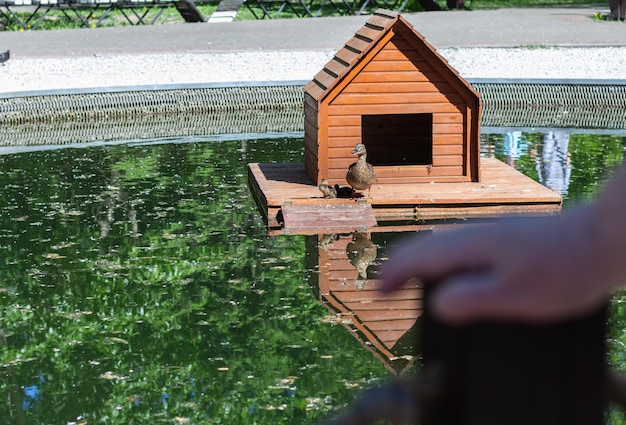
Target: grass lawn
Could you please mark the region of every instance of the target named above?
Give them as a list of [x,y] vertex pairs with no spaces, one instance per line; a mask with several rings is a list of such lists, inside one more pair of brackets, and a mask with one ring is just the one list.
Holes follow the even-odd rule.
[[[103,15],[104,10],[98,10],[91,12],[88,10],[81,10],[77,12],[69,11],[65,15],[62,11],[52,10],[47,15],[39,24],[37,30],[57,29],[81,28],[85,26],[75,14],[79,12],[85,20],[89,22],[89,26],[95,27]],[[114,10],[107,14],[106,17],[97,25],[103,27],[108,27],[130,25],[130,23],[121,11]],[[179,12],[173,7],[162,8],[162,13],[155,22],[157,24],[180,23],[184,22]],[[205,18],[210,17],[212,13],[216,10],[219,0],[214,1],[198,3],[197,7]],[[138,8],[134,11],[142,17],[145,13],[144,22],[150,22],[156,17],[160,10],[156,9],[149,10],[145,8]],[[24,31],[24,29],[16,22],[6,22],[6,19],[0,16],[0,30]],[[12,8],[24,22],[31,13],[25,12],[20,12],[20,8]],[[132,10],[126,8],[125,12],[134,24],[138,21]],[[42,12],[36,14],[30,20],[31,25],[37,22],[42,15]]]
[[[591,7],[601,5],[608,5],[608,1],[605,3],[590,3],[589,0],[465,0],[466,7],[471,10],[480,10],[504,8],[519,7],[552,7],[561,6],[584,5]],[[237,20],[250,20],[255,18],[249,8],[244,6],[238,11]],[[414,12],[423,11],[417,0],[410,0],[402,11],[407,12]],[[319,16],[334,16],[339,14],[335,8],[327,5],[320,13]],[[280,15],[281,18],[289,18],[298,17],[295,13],[287,8]],[[446,7],[446,0],[436,0],[444,10]],[[253,7],[257,16],[261,16],[263,11],[258,7]],[[304,9],[293,6],[300,15],[303,15]],[[368,11],[373,11],[377,7],[373,7]]]
[[[509,7],[544,7],[578,5],[587,5],[592,6],[604,3],[591,3],[587,0],[465,0],[466,5],[471,10],[504,8]],[[37,29],[41,30],[50,29],[80,28],[86,26],[69,10],[66,15],[60,11],[53,10],[42,20]],[[80,13],[90,26],[117,26],[130,25],[128,19],[119,11],[112,11],[100,22],[104,12],[100,10],[92,12],[83,9]],[[178,23],[185,22],[174,7],[169,7],[164,9],[156,21],[157,24]],[[201,13],[207,18],[216,10],[219,0],[204,1],[197,0],[196,4]],[[0,17],[0,30],[24,31],[16,22],[7,22],[6,18]],[[286,8],[281,14],[280,18],[292,18],[304,15],[304,9],[294,6],[295,11]],[[236,20],[251,20],[256,19],[249,7],[243,6],[238,13]],[[336,16],[341,14],[336,8],[332,7],[331,2],[327,2],[325,7],[319,11],[319,16]],[[158,9],[149,10],[145,9],[134,9],[140,15],[146,14],[144,20],[150,23],[157,15]],[[414,12],[422,10],[417,0],[409,0],[403,11],[408,12]],[[133,22],[138,22],[130,9],[125,11]],[[38,13],[30,19],[31,23],[37,22],[42,14]],[[253,6],[252,8],[258,17],[262,15],[261,9]],[[22,20],[26,20],[30,13],[17,13]],[[441,7],[445,8],[446,0],[437,0]],[[314,4],[320,4],[320,0],[313,0]],[[370,12],[377,7],[367,8]],[[19,8],[13,10],[19,12]]]
[[608,5],[608,0],[605,3],[599,2],[592,3],[587,0],[572,0],[568,1],[558,0],[474,0],[470,2],[472,9],[491,9],[517,7],[551,7],[558,6],[581,5],[588,5],[589,7],[596,6],[599,4],[604,4]]

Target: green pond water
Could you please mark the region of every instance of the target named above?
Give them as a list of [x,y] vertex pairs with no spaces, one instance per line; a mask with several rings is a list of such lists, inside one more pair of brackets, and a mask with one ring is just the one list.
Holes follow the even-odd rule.
[[[390,369],[318,300],[319,268],[310,262],[318,240],[296,235],[270,236],[247,186],[247,162],[297,162],[303,160],[303,139],[278,137],[242,140],[189,139],[17,152],[5,150],[0,159],[0,424],[146,424],[169,423],[218,424],[311,424],[352,400],[362,390],[392,377]],[[624,135],[528,131],[501,131],[482,135],[483,154],[499,158],[565,195],[565,207],[592,198],[614,167],[623,162],[625,142]],[[619,295],[612,301],[608,347],[611,364],[620,367],[625,360],[626,318]],[[388,244],[402,234],[392,232],[376,234],[378,257],[366,272],[374,277]],[[410,373],[420,366],[407,367],[414,346],[405,341],[397,353]],[[621,423],[621,417],[610,414],[611,423]]]

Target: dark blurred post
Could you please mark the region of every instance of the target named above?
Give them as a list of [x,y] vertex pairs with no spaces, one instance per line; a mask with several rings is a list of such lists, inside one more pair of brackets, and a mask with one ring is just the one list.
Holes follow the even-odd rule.
[[463,9],[465,8],[464,1],[465,0],[447,0],[447,5],[448,9]]
[[623,21],[626,15],[626,0],[609,0],[610,12],[610,19],[618,20],[618,18]]
[[606,390],[605,337],[606,313],[604,309],[568,321],[549,324],[534,324],[495,322],[484,322],[462,327],[452,327],[438,321],[430,314],[428,301],[434,285],[425,285],[425,310],[421,319],[424,369],[435,367],[442,372],[442,391],[439,398],[423,405],[421,425],[603,425],[607,394]]
[[434,0],[418,0],[418,1],[422,8],[426,11],[437,11],[441,10],[441,8],[438,3]]

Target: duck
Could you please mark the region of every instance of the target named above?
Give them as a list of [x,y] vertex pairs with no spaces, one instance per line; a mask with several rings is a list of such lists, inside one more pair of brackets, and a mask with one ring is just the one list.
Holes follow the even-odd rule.
[[328,180],[324,178],[325,179],[322,179],[319,186],[318,186],[324,197],[325,198],[337,198],[337,191],[334,187],[329,184]]
[[367,162],[367,153],[365,145],[361,143],[357,143],[351,155],[358,155],[358,158],[356,162],[350,165],[346,176],[346,180],[351,187],[356,190],[368,190],[368,198],[370,195],[371,186],[376,180],[376,174],[372,165]]

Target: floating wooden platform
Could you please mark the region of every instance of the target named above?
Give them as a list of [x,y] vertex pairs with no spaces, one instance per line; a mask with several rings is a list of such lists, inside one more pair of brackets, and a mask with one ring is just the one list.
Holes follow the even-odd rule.
[[[561,196],[509,166],[494,158],[481,158],[481,182],[393,184],[376,184],[372,186],[370,198],[344,199],[325,199],[314,182],[306,175],[303,163],[254,163],[248,165],[250,187],[270,229],[283,229],[282,208],[287,207],[294,211],[294,207],[319,206],[317,215],[322,206],[365,204],[371,208],[376,221],[453,219],[464,218],[486,218],[513,215],[549,215],[561,212],[562,200]],[[342,221],[343,230],[349,231],[364,227],[359,214],[329,209],[329,218],[310,221],[305,214],[299,214],[303,220],[293,220],[285,230],[295,233],[316,233],[330,227],[327,222]],[[354,222],[346,219],[346,215],[356,218]]]

